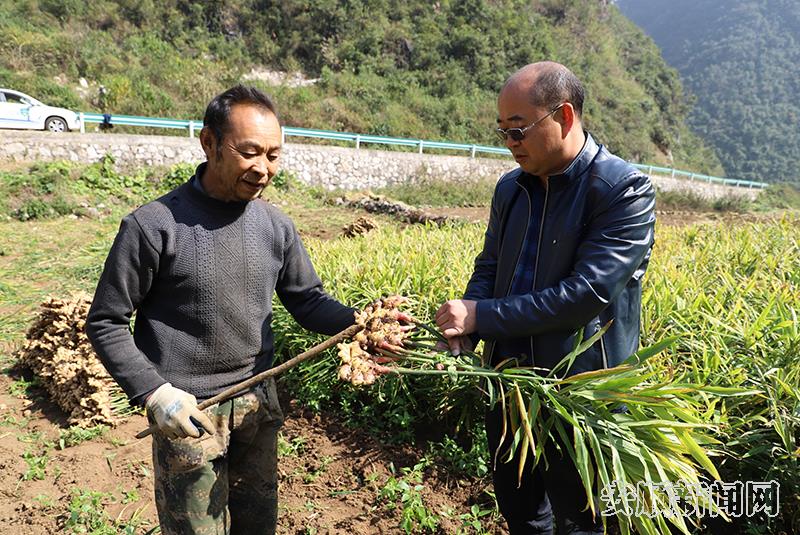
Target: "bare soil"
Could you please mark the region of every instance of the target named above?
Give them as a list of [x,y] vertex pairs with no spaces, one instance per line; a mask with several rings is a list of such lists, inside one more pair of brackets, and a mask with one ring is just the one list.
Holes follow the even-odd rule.
[[[101,500],[109,517],[123,524],[137,511],[140,522],[136,533],[147,533],[158,525],[153,497],[150,439],[138,440],[133,436],[147,425],[143,415],[134,415],[100,437],[65,449],[58,448],[59,433],[67,428],[66,416],[46,398],[44,391],[31,387],[23,397],[9,394],[17,375],[0,374],[0,533],[49,534],[63,531],[70,514],[70,502],[77,491],[91,491],[109,493]],[[391,475],[417,463],[424,453],[412,447],[387,446],[360,430],[349,429],[339,424],[333,414],[315,415],[288,401],[285,406],[287,417],[282,433],[284,443],[297,451],[283,452],[279,462],[280,484],[279,534],[332,534],[347,533],[386,534],[405,533],[400,527],[400,509],[378,499],[378,493]],[[488,509],[487,480],[458,479],[435,466],[425,470],[421,494],[425,505],[431,513],[441,517],[437,533],[457,533],[465,521],[457,517],[466,514],[475,502]],[[48,455],[43,480],[23,480],[29,466],[23,456],[27,452]],[[483,524],[488,533],[508,533],[492,519]]]

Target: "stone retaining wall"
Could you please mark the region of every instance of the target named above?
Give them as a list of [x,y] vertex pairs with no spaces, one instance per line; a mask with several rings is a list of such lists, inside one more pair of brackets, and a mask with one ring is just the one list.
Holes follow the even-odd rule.
[[[392,151],[287,143],[284,148],[281,167],[294,173],[304,183],[331,189],[366,189],[401,183],[412,183],[428,179],[456,182],[483,179],[495,179],[517,165],[510,159],[472,158],[465,156],[448,156]],[[180,162],[193,163],[203,161],[204,157],[198,139],[186,137],[118,134],[76,133],[51,134],[53,133],[0,130],[0,161],[26,162],[64,160],[88,163],[98,161],[106,154],[111,154],[120,167],[127,168],[143,165],[169,165]],[[653,181],[658,190],[686,190],[710,199],[732,196],[756,197],[758,191],[668,177],[653,176]]]

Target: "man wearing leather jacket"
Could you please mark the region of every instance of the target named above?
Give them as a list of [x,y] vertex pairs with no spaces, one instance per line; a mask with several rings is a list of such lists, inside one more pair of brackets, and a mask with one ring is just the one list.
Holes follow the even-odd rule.
[[[598,144],[583,128],[581,118],[584,95],[582,84],[565,66],[551,62],[540,62],[525,66],[508,79],[498,98],[498,131],[520,167],[502,176],[495,189],[485,240],[463,299],[447,301],[437,311],[436,320],[454,353],[473,346],[480,338],[485,341],[484,356],[493,363],[515,356],[522,364],[549,370],[575,346],[575,337],[582,328],[584,340],[613,320],[603,337],[575,361],[568,374],[614,366],[638,350],[642,283],[654,239],[654,190],[648,177]],[[554,515],[560,534],[603,533],[601,519],[591,515],[578,473],[569,460],[552,446],[546,451],[548,462],[530,470],[530,456],[519,487],[516,461],[495,464],[493,475],[496,497],[512,535],[552,533]],[[496,451],[501,435],[502,415],[498,409],[487,412],[486,423],[489,451]]]

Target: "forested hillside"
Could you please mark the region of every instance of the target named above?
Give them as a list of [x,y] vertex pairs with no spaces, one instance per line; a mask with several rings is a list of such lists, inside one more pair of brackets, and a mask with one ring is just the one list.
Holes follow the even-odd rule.
[[752,180],[800,182],[800,53],[800,3],[796,0],[732,0],[724,3],[714,0],[618,0],[621,10],[649,33],[660,47],[667,62],[678,69],[687,86],[696,96],[696,104],[688,119],[693,129],[714,147],[728,175]]
[[[390,1],[232,0],[97,0],[0,0],[0,85],[24,90],[50,103],[98,111],[97,90],[101,83],[109,89],[107,107],[112,113],[199,118],[210,96],[245,78],[276,96],[285,122],[290,125],[463,142],[494,143],[495,94],[507,75],[528,62],[549,58],[569,65],[587,84],[586,121],[590,130],[618,154],[642,162],[663,163],[710,173],[723,172],[711,150],[684,125],[688,108],[677,73],[666,65],[651,40],[604,0],[541,0]],[[307,85],[285,84],[266,75],[275,70],[304,75]]]

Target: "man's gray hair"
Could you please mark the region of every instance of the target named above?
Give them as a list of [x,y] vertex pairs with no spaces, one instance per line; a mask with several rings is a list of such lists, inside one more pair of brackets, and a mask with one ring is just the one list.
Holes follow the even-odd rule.
[[583,105],[585,96],[585,90],[579,79],[567,68],[559,65],[560,68],[544,67],[538,75],[530,89],[529,96],[530,102],[534,105],[549,109],[553,108],[564,102],[570,102],[579,118],[582,116]]

